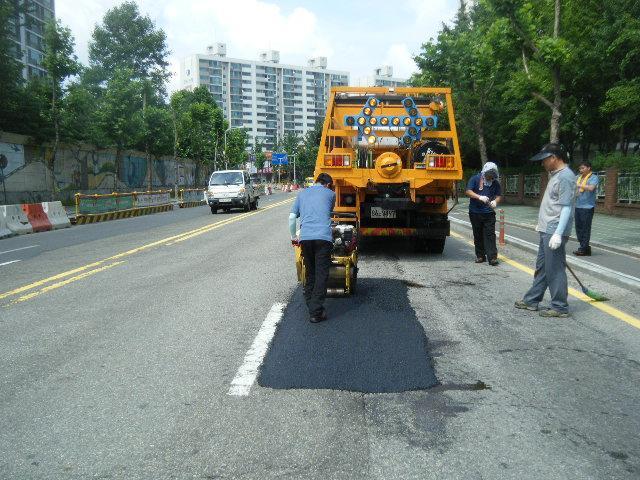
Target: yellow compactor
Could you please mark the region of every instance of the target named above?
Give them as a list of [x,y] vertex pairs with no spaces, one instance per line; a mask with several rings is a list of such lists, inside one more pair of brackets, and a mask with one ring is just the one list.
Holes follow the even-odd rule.
[[[357,217],[353,214],[345,213],[333,213],[332,218],[332,227],[333,247],[331,259],[332,263],[329,272],[329,277],[327,285],[327,296],[343,296],[355,293],[357,282],[358,238],[359,234]],[[306,271],[300,246],[295,246],[295,255],[298,280],[304,285],[306,281]]]
[[[455,195],[455,182],[462,179],[462,165],[450,88],[394,87],[333,87],[330,94],[313,178],[326,172],[333,178],[336,196],[334,235],[334,249],[328,293],[353,293],[357,271],[357,246],[361,237],[370,236],[410,238],[415,250],[441,254],[450,231],[448,199]],[[347,231],[340,225],[353,225],[355,244],[353,251],[345,252],[341,246],[340,231]],[[304,267],[299,249],[295,254],[299,280],[304,282]]]

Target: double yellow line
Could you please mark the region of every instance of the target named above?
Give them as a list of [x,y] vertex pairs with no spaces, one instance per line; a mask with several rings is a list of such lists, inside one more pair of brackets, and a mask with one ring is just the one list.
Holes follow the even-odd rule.
[[[5,307],[32,299],[38,296],[100,272],[104,271],[124,263],[123,258],[133,255],[157,246],[169,246],[195,237],[230,224],[286,204],[294,199],[287,200],[271,204],[256,211],[246,213],[192,230],[147,244],[135,248],[83,266],[72,269],[0,294],[0,300],[21,295],[5,305]],[[25,293],[47,284],[48,285],[38,290]]]
[[[639,329],[640,329],[640,319],[617,309],[605,303],[595,301],[582,292],[569,287],[568,291],[570,295],[624,322]],[[511,259],[500,254],[499,259],[521,271],[525,272],[532,276],[534,275],[534,270]],[[451,232],[451,236],[461,239],[472,246],[473,242],[468,241],[465,237],[455,232]]]

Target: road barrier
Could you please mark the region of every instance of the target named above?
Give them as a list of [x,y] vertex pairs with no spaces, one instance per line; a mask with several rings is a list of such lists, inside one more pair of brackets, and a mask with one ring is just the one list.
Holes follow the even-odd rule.
[[28,219],[27,216],[22,209],[22,205],[5,205],[0,207],[0,216],[3,217],[4,225],[14,234],[25,234],[33,232],[33,228]]
[[15,235],[15,233],[8,228],[5,210],[2,209],[6,208],[4,206],[0,206],[0,239],[10,237]]
[[31,224],[33,232],[37,232],[50,231],[53,227],[46,214],[41,203],[36,203],[34,204],[22,204],[21,207],[23,211],[26,215],[30,224]]
[[42,202],[43,209],[49,220],[53,228],[54,229],[58,229],[67,228],[71,227],[71,223],[68,217],[65,209],[60,201],[53,202]]
[[206,201],[205,198],[205,189],[180,189],[179,194],[179,208],[185,208],[194,207],[204,205]]
[[92,223],[149,214],[171,210],[173,206],[170,202],[170,190],[157,191],[122,193],[115,193],[104,195],[88,195],[77,193],[75,197],[76,201],[76,224],[83,224]]

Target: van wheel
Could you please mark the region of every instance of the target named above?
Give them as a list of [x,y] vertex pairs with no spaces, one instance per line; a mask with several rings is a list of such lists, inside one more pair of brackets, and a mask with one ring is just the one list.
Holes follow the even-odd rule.
[[211,207],[211,213],[213,214],[217,214],[218,209],[215,207],[211,206],[210,209]]

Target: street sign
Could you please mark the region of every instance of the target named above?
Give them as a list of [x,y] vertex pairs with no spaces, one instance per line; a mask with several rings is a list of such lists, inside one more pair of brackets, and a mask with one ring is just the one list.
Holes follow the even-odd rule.
[[272,155],[271,164],[274,165],[288,165],[289,163],[287,153],[275,153],[275,151]]

